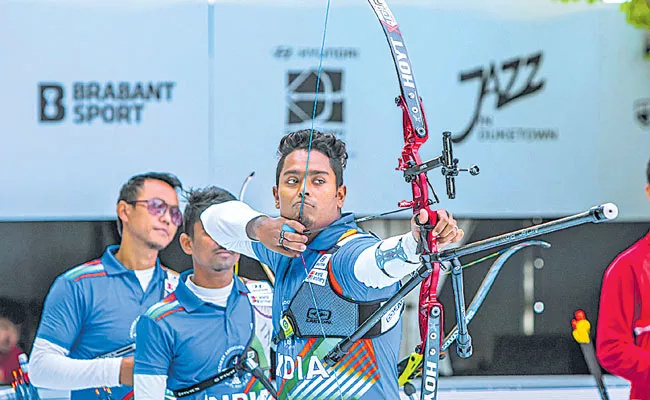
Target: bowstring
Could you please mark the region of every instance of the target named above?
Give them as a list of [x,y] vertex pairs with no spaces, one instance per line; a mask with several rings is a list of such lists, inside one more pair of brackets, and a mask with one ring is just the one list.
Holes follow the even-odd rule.
[[[314,103],[312,113],[312,118],[308,145],[305,172],[303,183],[303,189],[301,193],[301,203],[299,213],[299,221],[302,223],[308,176],[313,137],[320,87],[323,60],[324,58],[324,49],[331,4],[331,0],[327,0],[327,2],[320,53],[315,92]],[[302,261],[307,283],[309,288],[313,303],[316,309],[320,326],[324,341],[328,339],[324,329],[324,325],[321,318],[320,310],[311,284],[308,280],[309,274],[304,256],[301,252],[300,257]],[[343,395],[337,372],[332,364],[332,371],[334,375],[334,379],[338,389],[340,399],[342,399]]]

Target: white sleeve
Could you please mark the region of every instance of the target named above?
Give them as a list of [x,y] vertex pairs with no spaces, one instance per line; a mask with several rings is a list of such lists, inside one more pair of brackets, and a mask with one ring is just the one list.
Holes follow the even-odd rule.
[[36,338],[32,349],[30,363],[30,378],[35,386],[52,389],[75,390],[100,387],[104,386],[109,387],[119,386],[120,368],[122,358],[110,358],[87,360],[78,360],[69,358],[67,350],[42,338]]
[[134,398],[140,400],[161,400],[165,399],[167,380],[167,376],[163,375],[152,375],[134,374]]
[[238,201],[229,201],[224,203],[214,204],[201,213],[201,219],[204,229],[209,236],[221,246],[230,250],[258,260],[252,248],[252,239],[247,236],[246,229],[248,222],[257,217],[265,215],[254,210],[245,203]]
[[[419,266],[419,258],[416,253],[417,247],[417,243],[412,234],[409,232],[403,235],[391,237],[381,241],[374,245],[364,250],[357,259],[354,265],[354,269],[355,277],[361,282],[370,287],[377,288],[381,288],[389,286],[399,281],[405,276],[416,270]],[[376,255],[378,249],[383,252],[390,251],[388,252],[402,253],[408,261],[395,257],[391,257],[383,258],[383,268],[378,263]]]

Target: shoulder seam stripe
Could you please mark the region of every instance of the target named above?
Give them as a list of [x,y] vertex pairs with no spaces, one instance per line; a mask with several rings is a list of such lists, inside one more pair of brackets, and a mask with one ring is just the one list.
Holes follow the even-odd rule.
[[64,276],[71,279],[74,279],[86,274],[90,274],[105,271],[103,264],[84,264],[74,268],[64,273]]
[[94,277],[98,277],[107,276],[107,274],[105,271],[101,271],[101,272],[92,273],[88,273],[83,275],[81,275],[73,279],[74,282],[76,282],[82,279]]
[[156,305],[145,314],[155,319],[156,319],[162,314],[163,314],[172,309],[179,306],[181,304],[177,301],[172,301],[174,302],[166,303],[159,303]]
[[154,319],[157,321],[158,321],[176,312],[185,310],[184,309],[182,306],[180,307],[170,310]]

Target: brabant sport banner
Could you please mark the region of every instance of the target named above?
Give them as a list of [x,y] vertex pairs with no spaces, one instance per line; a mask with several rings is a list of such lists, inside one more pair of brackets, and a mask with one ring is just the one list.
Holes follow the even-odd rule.
[[[393,209],[411,194],[399,171],[395,171],[402,143],[401,113],[393,101],[399,90],[387,43],[366,1],[332,2],[319,73],[326,2],[218,1],[210,4],[190,1],[97,3],[28,1],[0,3],[6,22],[0,25],[0,40],[2,99],[0,179],[6,188],[0,195],[0,220],[113,218],[118,187],[132,174],[152,170],[174,171],[187,186],[219,185],[237,194],[245,177],[255,170],[245,200],[264,212],[276,214],[270,190],[275,183],[276,150],[280,138],[289,131],[314,128],[334,132],[346,141],[350,155],[344,181],[349,188],[345,208],[364,216]],[[551,4],[535,11],[522,6],[497,12],[472,6],[397,1],[392,7],[407,46],[428,119],[430,139],[419,153],[429,160],[441,155],[443,131],[451,131],[460,167],[478,164],[481,174],[457,178],[457,199],[446,200],[443,178],[437,169],[428,173],[442,204],[459,217],[502,218],[552,217],[581,211],[586,207],[609,201],[619,204],[621,220],[647,220],[650,213],[643,191],[650,146],[650,65],[643,57],[644,33],[626,24],[616,8]]]

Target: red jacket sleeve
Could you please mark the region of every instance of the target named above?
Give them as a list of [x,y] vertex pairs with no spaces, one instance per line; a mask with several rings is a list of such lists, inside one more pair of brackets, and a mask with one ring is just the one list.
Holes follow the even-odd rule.
[[650,351],[637,346],[633,330],[635,320],[639,317],[640,299],[640,293],[637,281],[632,266],[623,259],[616,259],[605,272],[601,293],[599,315],[597,327],[597,356],[602,366],[610,372],[632,382],[645,384],[650,381]]

